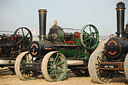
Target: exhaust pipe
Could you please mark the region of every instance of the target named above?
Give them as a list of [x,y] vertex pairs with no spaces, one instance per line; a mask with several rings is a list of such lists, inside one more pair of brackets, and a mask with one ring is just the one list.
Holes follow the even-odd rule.
[[46,38],[46,22],[47,10],[45,9],[39,9],[38,13],[39,11],[39,40],[45,40]]
[[116,31],[117,37],[124,37],[125,34],[124,29],[124,23],[125,9],[125,4],[123,2],[119,2],[119,4],[118,2],[116,7],[117,13],[117,33]]

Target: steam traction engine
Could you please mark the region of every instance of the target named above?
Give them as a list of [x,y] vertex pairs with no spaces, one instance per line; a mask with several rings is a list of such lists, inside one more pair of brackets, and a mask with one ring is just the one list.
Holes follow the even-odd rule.
[[101,83],[105,83],[109,82],[115,77],[121,73],[125,73],[126,78],[128,79],[128,53],[127,55],[128,51],[128,24],[127,24],[124,32],[124,18],[125,8],[125,4],[123,2],[119,2],[117,5],[117,9],[116,7],[117,13],[117,33],[116,31],[117,37],[112,38],[107,41],[99,50],[99,48],[94,51],[90,57],[89,62],[88,68],[89,70],[90,76],[94,82]]
[[[16,74],[20,79],[24,80],[35,79],[39,73],[43,72],[42,73],[45,79],[49,81],[58,81],[63,80],[67,73],[67,65],[68,63],[68,68],[73,69],[71,70],[75,71],[79,68],[80,69],[79,71],[82,75],[83,69],[82,69],[83,67],[86,74],[87,72],[87,68],[88,60],[90,55],[94,50],[96,48],[99,41],[99,34],[97,28],[93,25],[90,24],[83,27],[81,31],[82,32],[75,31],[75,29],[67,28],[62,28],[59,26],[58,26],[56,20],[54,26],[51,27],[49,32],[47,37],[46,34],[46,16],[47,10],[42,9],[38,11],[39,13],[39,23],[40,29],[39,41],[33,41],[30,45],[28,51],[22,53],[18,55],[15,64],[15,70]],[[63,30],[68,30],[68,32],[63,32],[65,31]],[[73,31],[69,33],[70,30],[71,31],[71,30]]]
[[[13,69],[14,64],[15,60],[19,53],[23,52],[23,51],[27,50],[28,46],[32,41],[32,35],[29,29],[25,27],[21,27],[17,29],[14,33],[13,35],[12,32],[12,31],[0,31],[0,67],[4,67],[7,66],[11,69]],[[9,33],[11,34],[7,34],[7,32]],[[6,34],[4,33],[6,32]]]

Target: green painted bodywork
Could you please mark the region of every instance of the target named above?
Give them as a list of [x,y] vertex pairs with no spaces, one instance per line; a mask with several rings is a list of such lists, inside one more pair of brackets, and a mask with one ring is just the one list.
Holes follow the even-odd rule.
[[[58,29],[56,30],[58,34],[58,42],[56,42],[55,50],[60,52],[64,54],[65,56],[69,58],[69,57],[73,57],[82,58],[85,60],[89,60],[89,58],[91,54],[95,49],[97,46],[99,42],[99,34],[97,28],[93,25],[89,24],[85,26],[81,29],[83,30],[81,32],[82,36],[81,34],[77,40],[76,35],[68,33],[68,38],[67,36],[65,40],[65,35],[63,29]],[[89,31],[90,31],[89,33],[85,31],[87,31],[87,27],[89,27]],[[69,41],[69,44],[68,42],[66,43],[63,42],[65,41]],[[84,41],[81,41],[81,37],[83,40]],[[57,46],[58,45],[60,46]]]
[[62,41],[64,38],[64,34],[63,30],[56,30],[58,31],[59,39]]
[[62,53],[67,57],[72,57],[79,58],[83,58],[84,60],[88,60],[90,55],[89,56],[90,52],[91,51],[87,51],[85,54],[85,50],[84,47],[60,47],[56,50]]
[[56,50],[62,53],[67,57],[73,57],[80,51],[82,50],[70,49],[58,50],[60,49]]
[[81,45],[80,36],[78,39],[74,39],[76,45]]

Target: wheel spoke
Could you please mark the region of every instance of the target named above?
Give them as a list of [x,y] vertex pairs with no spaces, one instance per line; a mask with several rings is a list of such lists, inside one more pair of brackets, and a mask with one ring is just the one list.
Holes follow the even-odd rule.
[[83,40],[85,41],[85,42],[90,39],[89,37]]
[[100,79],[102,75],[102,74],[99,70],[99,72],[97,74]]
[[24,38],[24,33],[23,28],[21,28],[23,36]]
[[54,61],[55,59],[53,55],[52,58],[52,62],[54,66]]
[[54,65],[54,58],[52,57],[50,58],[49,59],[49,63],[50,65]]
[[100,62],[102,61],[98,55],[97,61]]
[[22,59],[23,63],[27,63],[24,59],[23,61]]
[[21,72],[22,75],[24,71],[23,70],[19,71]]
[[23,50],[25,47],[25,40],[23,40]]
[[91,26],[89,26],[90,34],[92,34]]
[[17,44],[18,45],[20,43],[22,43],[20,42],[24,40],[24,37],[18,41]]
[[54,65],[57,61],[58,63],[59,53],[57,53],[57,54],[54,61],[53,60]]
[[66,61],[62,61],[58,63],[57,66],[63,65],[65,62]]
[[55,71],[56,80],[58,77],[56,72]]
[[27,33],[25,37],[29,36],[27,35],[31,33]]
[[85,31],[82,32],[88,35],[90,34]]
[[57,73],[63,73],[65,72],[61,69],[57,69],[57,71],[56,69]]
[[33,61],[31,60],[33,59],[29,60],[29,63]]
[[58,64],[60,60],[60,57],[62,56],[59,56],[56,61],[55,63]]
[[51,62],[49,62],[49,66],[50,65],[49,67],[53,66],[55,65]]
[[92,39],[90,39],[89,49],[90,48],[91,48],[92,43]]
[[17,45],[21,43],[22,41],[23,43],[22,44],[24,49],[25,47],[25,42],[27,38],[28,34],[31,34],[29,33],[28,32],[26,36],[24,36],[23,28],[22,30],[23,36],[23,38],[18,41],[17,44]]
[[27,56],[28,60],[27,58],[28,63],[31,63],[33,59],[32,60],[32,56],[31,59],[28,54]]
[[52,66],[50,69],[47,70],[50,71],[54,69]]
[[51,71],[50,72],[50,76],[52,79],[55,73],[55,71],[53,70]]

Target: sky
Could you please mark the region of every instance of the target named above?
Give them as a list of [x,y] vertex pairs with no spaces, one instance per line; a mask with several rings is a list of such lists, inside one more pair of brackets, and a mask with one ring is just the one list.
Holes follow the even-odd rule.
[[39,34],[39,19],[38,10],[41,9],[47,9],[48,13],[47,14],[47,21],[46,28],[47,28],[46,32],[48,35],[49,29],[53,24],[56,19],[58,21],[58,25],[63,28],[67,28],[82,29],[82,27],[88,24],[92,24],[96,26],[98,30],[100,35],[106,35],[115,34],[117,28],[116,11],[116,4],[121,1],[125,3],[126,10],[125,11],[125,26],[128,20],[128,0],[0,0],[0,31],[15,31],[17,28],[22,27],[26,27],[30,29],[31,30],[35,30],[35,32],[34,36],[40,35]]

